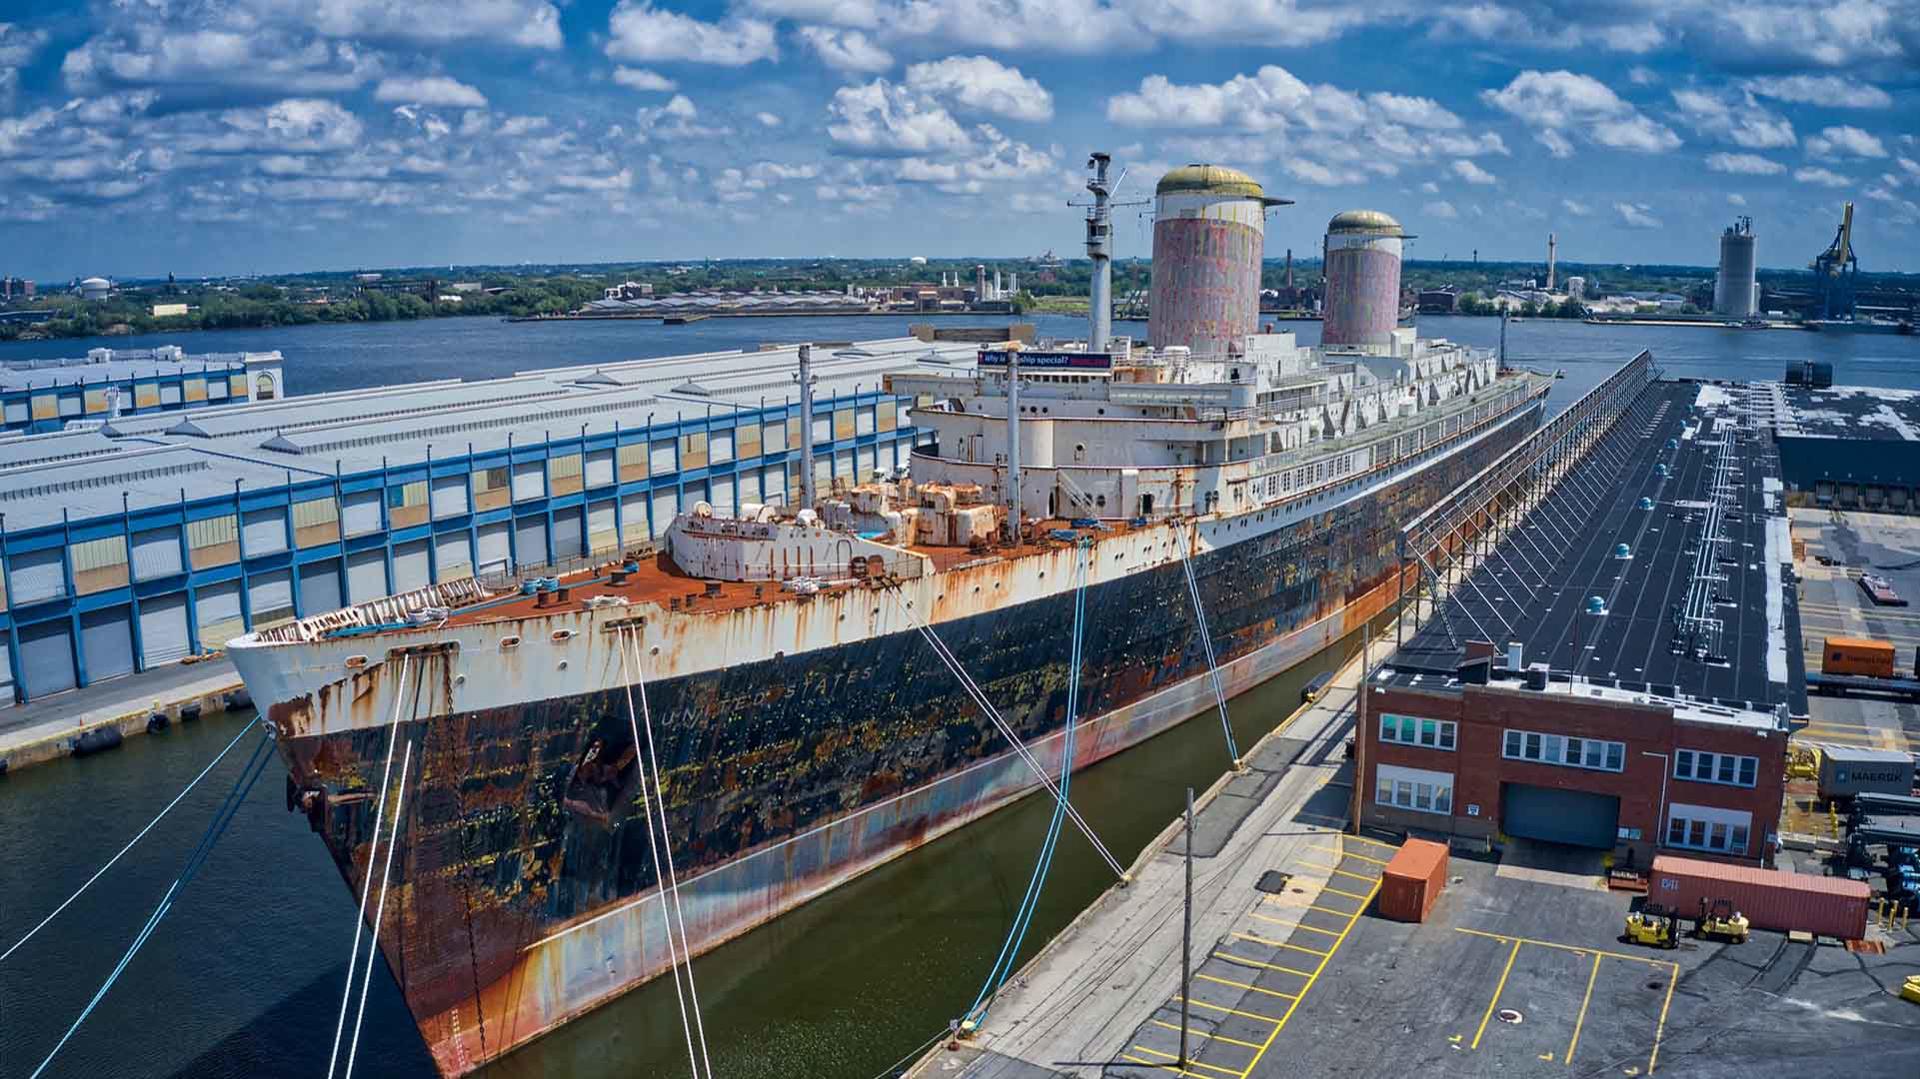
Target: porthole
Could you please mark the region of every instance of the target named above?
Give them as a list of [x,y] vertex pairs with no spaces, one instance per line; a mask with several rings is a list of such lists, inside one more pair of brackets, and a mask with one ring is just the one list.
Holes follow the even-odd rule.
[[575,635],[575,631],[570,629],[560,629],[552,632],[551,636],[551,640],[556,643],[563,643],[572,639]]
[[363,654],[357,654],[348,657],[345,661],[345,666],[349,669],[359,670],[365,667],[368,661],[368,657]]
[[520,636],[506,636],[501,639],[499,643],[499,647],[501,651],[510,651],[517,648],[521,642]]

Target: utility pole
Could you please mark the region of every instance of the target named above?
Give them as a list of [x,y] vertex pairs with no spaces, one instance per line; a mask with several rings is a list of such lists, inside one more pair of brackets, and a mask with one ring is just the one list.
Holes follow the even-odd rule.
[[1180,1048],[1177,1067],[1184,1072],[1190,1064],[1189,1049],[1192,914],[1193,894],[1193,850],[1194,834],[1193,787],[1187,787],[1185,794],[1185,820],[1186,830],[1185,853],[1185,891],[1183,933]]

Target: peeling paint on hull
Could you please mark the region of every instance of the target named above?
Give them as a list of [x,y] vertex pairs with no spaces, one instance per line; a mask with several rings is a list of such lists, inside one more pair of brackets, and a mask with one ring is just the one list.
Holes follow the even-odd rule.
[[[460,697],[452,655],[416,653],[408,695],[427,718],[397,724],[416,754],[381,944],[441,1072],[457,1077],[666,970],[667,954],[624,689],[610,688],[486,708]],[[688,933],[696,955],[1038,787],[915,631],[900,629],[822,649],[721,666],[647,684]],[[1215,545],[1193,562],[1229,693],[1237,694],[1276,676],[1359,626],[1394,600],[1392,566],[1398,525],[1489,463],[1539,422],[1532,402],[1511,422],[1419,473],[1281,528]],[[1088,588],[1080,762],[1091,765],[1214,706],[1180,563],[1175,560],[1103,580]],[[338,687],[344,700],[275,708],[290,773],[289,807],[311,792],[306,811],[356,895],[368,867],[377,788],[389,738],[381,663]],[[1046,766],[1056,764],[1066,696],[1073,596],[1063,590],[1026,602],[1001,601],[937,623],[939,634]],[[674,662],[698,642],[676,640]],[[733,640],[708,645],[740,655]]]

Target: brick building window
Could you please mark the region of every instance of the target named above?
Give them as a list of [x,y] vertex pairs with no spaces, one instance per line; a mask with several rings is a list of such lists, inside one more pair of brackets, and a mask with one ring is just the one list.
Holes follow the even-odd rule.
[[1383,764],[1376,767],[1376,803],[1380,805],[1450,816],[1452,812],[1452,793],[1454,778],[1452,774]]
[[1454,721],[1426,719],[1389,713],[1381,715],[1380,740],[1383,742],[1453,751],[1456,745],[1457,725]]
[[1756,757],[1688,750],[1677,750],[1674,756],[1674,778],[1752,788],[1756,784],[1758,761]]
[[1665,846],[1735,854],[1748,853],[1751,813],[1675,803],[1670,805]]
[[1619,742],[1508,729],[1504,735],[1503,754],[1507,758],[1604,771],[1621,772],[1624,768],[1625,744]]

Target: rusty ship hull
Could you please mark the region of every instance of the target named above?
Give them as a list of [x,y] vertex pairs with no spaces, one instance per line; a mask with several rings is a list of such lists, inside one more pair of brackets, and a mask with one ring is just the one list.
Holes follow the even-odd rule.
[[[915,585],[828,592],[801,602],[720,601],[639,629],[624,663],[603,612],[576,610],[304,645],[297,660],[239,641],[232,651],[257,700],[267,700],[289,771],[288,808],[303,807],[356,898],[378,861],[370,845],[389,745],[411,745],[413,768],[394,782],[407,790],[380,945],[441,1073],[461,1076],[669,969],[658,867],[649,850],[626,687],[642,679],[658,749],[687,934],[695,956],[1039,787],[916,630],[929,622],[1046,766],[1055,768],[1066,698],[1077,547],[948,567]],[[1089,765],[1215,707],[1180,559],[1189,550],[1228,693],[1274,678],[1360,626],[1394,602],[1397,528],[1536,428],[1546,390],[1536,386],[1448,442],[1321,505],[1161,524],[1093,539],[1089,559],[1077,766]]]

